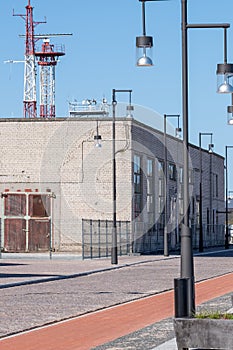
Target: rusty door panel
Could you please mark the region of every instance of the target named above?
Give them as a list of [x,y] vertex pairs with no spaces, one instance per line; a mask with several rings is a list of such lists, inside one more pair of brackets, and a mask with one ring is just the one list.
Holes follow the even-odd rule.
[[7,216],[25,216],[26,214],[26,195],[24,194],[7,194],[5,198],[4,215]]
[[14,219],[6,218],[4,224],[5,228],[4,233],[4,247],[5,251],[12,252],[23,252],[25,251],[26,243],[26,221],[22,219]]
[[47,218],[47,220],[40,219],[42,220],[36,219],[32,219],[30,220],[29,221],[29,238],[28,236],[29,241],[29,245],[28,247],[30,252],[37,251],[48,251],[50,246],[50,222]]

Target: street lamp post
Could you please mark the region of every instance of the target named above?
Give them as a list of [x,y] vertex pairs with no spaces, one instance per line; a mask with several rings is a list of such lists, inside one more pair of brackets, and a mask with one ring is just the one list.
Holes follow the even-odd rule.
[[177,118],[178,120],[178,125],[176,129],[176,136],[178,136],[181,131],[181,129],[179,125],[179,121],[180,115],[176,114],[177,115],[168,114],[164,114],[164,181],[164,201],[165,199],[164,208],[164,256],[169,256],[169,244],[168,239],[167,220],[167,199],[168,197],[167,192],[168,194],[167,187],[168,178],[167,173],[167,118]]
[[212,139],[213,133],[201,133],[200,131],[199,136],[199,143],[200,161],[200,173],[199,192],[200,197],[199,206],[199,252],[203,252],[203,209],[202,185],[202,148],[201,150],[202,145],[201,144],[202,136],[210,136],[209,152],[211,153],[213,150],[214,144],[213,146]]
[[117,103],[116,98],[116,93],[126,92],[129,93],[129,106],[127,107],[130,111],[132,109],[131,102],[131,96],[132,90],[119,90],[113,89],[112,92],[112,108],[113,112],[112,123],[112,169],[113,191],[113,221],[112,236],[111,257],[111,263],[114,264],[118,264],[117,240],[117,231],[116,210],[116,153],[115,148],[116,134],[115,130],[116,112],[116,107]]
[[[181,228],[181,278],[187,279],[188,283],[187,310],[187,316],[192,316],[195,312],[194,280],[193,254],[192,247],[192,237],[189,225],[189,163],[188,156],[189,154],[188,149],[189,145],[188,128],[188,40],[187,33],[189,28],[204,28],[202,29],[211,28],[224,28],[224,64],[217,64],[217,72],[218,78],[223,77],[223,81],[218,86],[217,92],[222,93],[233,93],[233,87],[230,83],[230,80],[233,76],[233,64],[227,63],[227,41],[226,36],[227,30],[231,25],[227,23],[219,24],[188,24],[187,19],[187,0],[181,0],[181,13],[182,49],[182,100],[183,122],[183,155],[184,177],[184,197],[183,201],[184,205],[184,216]],[[145,65],[143,60],[137,59],[137,66],[149,66],[147,59]],[[143,55],[148,46],[138,45],[138,40],[137,38],[136,43],[137,48],[143,50]],[[160,1],[158,0],[139,0],[144,7],[146,1]],[[144,16],[145,11],[143,13]]]
[[228,150],[229,148],[233,148],[233,146],[225,146],[225,177],[226,175],[225,184],[225,204],[225,223],[226,227],[225,238],[225,249],[229,249],[229,235],[228,212]]

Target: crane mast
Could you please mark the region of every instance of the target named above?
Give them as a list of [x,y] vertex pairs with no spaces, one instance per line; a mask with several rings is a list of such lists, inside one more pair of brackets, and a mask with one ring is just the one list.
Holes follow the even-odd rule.
[[13,14],[13,16],[18,16],[24,19],[26,24],[25,49],[24,72],[24,96],[23,100],[24,106],[24,118],[36,118],[37,116],[36,80],[36,72],[35,55],[35,51],[34,28],[36,24],[43,23],[47,22],[33,22],[33,8],[31,5],[30,0],[28,0],[28,4],[26,7],[26,14]]
[[64,49],[61,45],[60,47],[50,44],[50,39],[45,37],[43,42],[42,47],[40,52],[36,52],[35,55],[38,60],[38,64],[40,68],[40,118],[53,118],[56,116],[55,109],[55,68],[57,64],[59,57],[65,55]]

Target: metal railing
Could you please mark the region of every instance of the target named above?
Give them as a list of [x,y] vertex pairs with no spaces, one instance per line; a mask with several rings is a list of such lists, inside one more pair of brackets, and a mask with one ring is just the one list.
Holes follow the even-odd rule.
[[[133,239],[133,243],[132,245],[134,253],[149,254],[163,252],[164,246],[164,230],[162,225],[156,224],[152,227],[146,230],[146,223],[137,223],[134,227]],[[225,225],[203,225],[203,248],[208,248],[213,247],[224,246],[225,238]],[[180,251],[180,227],[178,227],[168,233],[168,241],[169,251]],[[192,233],[193,249],[198,249],[199,247],[200,228],[199,225],[192,225],[191,227]]]
[[[82,219],[82,259],[88,259],[106,257],[111,256],[112,238],[113,222],[109,220],[92,220]],[[130,221],[117,221],[117,232],[118,256],[129,254],[131,250],[130,227]]]
[[[132,224],[128,221],[117,221],[117,231],[118,255],[126,255],[130,253],[141,254],[151,254],[162,253],[164,248],[164,232],[163,225],[158,223],[153,226],[148,228],[148,224],[141,222],[136,222]],[[108,220],[88,220],[82,219],[82,255],[83,259],[88,259],[106,257],[111,256],[112,234],[112,221]],[[225,238],[225,225],[203,225],[203,248],[208,248],[213,247],[224,246]],[[168,237],[169,251],[180,251],[180,229],[179,227],[168,233]],[[191,225],[192,233],[193,249],[198,249],[199,245],[200,229],[199,225]]]
[[[203,228],[203,247],[206,248],[211,247],[224,246],[225,238],[225,225],[205,225],[204,223]],[[200,226],[198,225],[192,225],[193,249],[198,249],[199,245],[200,230]]]

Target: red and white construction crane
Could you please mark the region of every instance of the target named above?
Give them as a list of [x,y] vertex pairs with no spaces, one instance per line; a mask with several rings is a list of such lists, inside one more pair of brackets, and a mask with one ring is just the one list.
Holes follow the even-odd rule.
[[13,11],[13,16],[18,16],[24,19],[26,24],[25,49],[24,77],[24,118],[37,118],[36,95],[36,77],[35,54],[35,46],[34,31],[35,25],[42,23],[46,23],[46,21],[40,22],[33,22],[33,8],[31,5],[30,0],[28,0],[28,4],[26,7],[26,14],[16,14],[15,15]]

